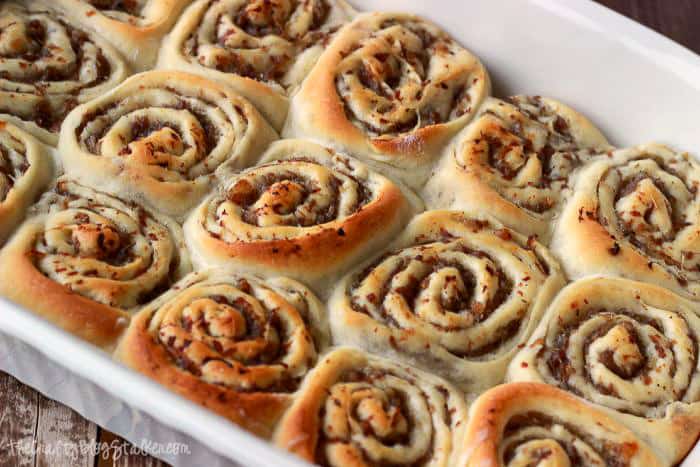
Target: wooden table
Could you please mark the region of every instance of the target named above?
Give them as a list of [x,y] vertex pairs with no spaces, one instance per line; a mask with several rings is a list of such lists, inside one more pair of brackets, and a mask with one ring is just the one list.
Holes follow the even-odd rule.
[[[0,466],[93,467],[126,466],[165,466],[166,464],[146,455],[131,452],[129,443],[87,421],[68,408],[45,397],[0,371],[0,444],[0,462]],[[700,53],[700,0],[596,0],[601,3],[633,18],[667,35],[682,44]],[[98,442],[110,447],[97,456],[87,453],[78,453],[73,457],[44,448],[57,445],[84,445]]]

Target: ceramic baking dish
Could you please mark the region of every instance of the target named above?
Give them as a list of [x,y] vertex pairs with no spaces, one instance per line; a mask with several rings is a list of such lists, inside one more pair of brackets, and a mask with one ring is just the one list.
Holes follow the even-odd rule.
[[[353,0],[353,5],[362,10],[389,10],[414,12],[434,20],[482,59],[492,75],[495,95],[540,94],[560,99],[578,109],[595,121],[617,147],[653,141],[668,143],[697,157],[700,146],[700,57],[658,34],[588,0]],[[113,431],[174,465],[201,465],[300,466],[304,463],[241,430],[236,426],[114,362],[107,355],[12,304],[0,300],[0,368],[49,396],[75,409],[85,417]],[[695,447],[683,465],[700,465],[700,447]],[[184,454],[180,448],[169,452],[166,443],[178,443],[188,446]]]

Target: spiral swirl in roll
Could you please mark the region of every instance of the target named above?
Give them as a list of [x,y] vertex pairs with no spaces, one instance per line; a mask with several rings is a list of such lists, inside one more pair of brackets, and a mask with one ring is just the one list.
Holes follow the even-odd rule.
[[510,467],[538,466],[544,467],[596,466],[659,467],[666,464],[640,439],[628,429],[594,408],[564,392],[543,384],[525,383],[513,383],[497,387],[483,394],[471,407],[465,442],[465,454],[458,465],[473,467],[486,465]]
[[[700,180],[700,166],[686,154],[677,153],[664,146],[653,144],[618,151],[592,165],[579,175],[574,194],[555,230],[553,248],[560,256],[569,275],[575,278],[602,272],[658,284],[690,298],[700,299],[700,201],[697,191]],[[583,247],[588,254],[580,255]]]
[[467,127],[441,162],[428,182],[424,191],[426,202],[430,208],[481,209],[494,215],[507,225],[546,240],[550,237],[551,220],[560,212],[563,200],[570,187],[570,181],[577,168],[597,154],[608,151],[609,146],[604,137],[587,119],[570,108],[554,100],[535,96],[515,96],[505,101],[490,99],[480,108],[478,118]]
[[422,465],[443,466],[454,465],[459,452],[467,414],[466,405],[461,394],[440,378],[349,348],[340,348],[326,355],[319,364],[307,377],[294,403],[285,415],[276,432],[276,444],[311,462],[324,466]]
[[[488,75],[479,61],[438,27],[416,16],[384,13],[367,13],[359,16],[338,34],[293,99],[285,134],[296,137],[307,136],[346,148],[356,154],[403,168],[426,168],[448,138],[467,123],[490,90]],[[424,174],[408,173],[419,186]]]
[[147,72],[130,78],[112,92],[77,108],[67,118],[60,139],[59,148],[67,172],[94,186],[116,192],[136,193],[161,210],[171,215],[180,216],[199,202],[216,182],[217,177],[223,177],[253,162],[277,135],[249,103],[224,87],[196,76],[177,72]]
[[0,115],[22,126],[44,142],[55,145],[58,131],[64,118],[72,108],[113,88],[127,76],[128,70],[120,55],[110,46],[94,34],[81,29],[62,14],[41,2],[34,2],[29,6],[9,1],[0,5],[0,110]]
[[35,237],[33,248],[28,254],[35,258],[37,268],[48,277],[75,292],[103,304],[120,309],[127,310],[143,305],[168,288],[189,268],[188,259],[180,254],[183,247],[181,234],[173,223],[155,216],[139,206],[90,189],[64,178],[42,200],[41,205],[46,207],[49,213],[44,222],[42,231]]
[[61,178],[30,212],[30,216],[0,253],[0,293],[68,331],[106,349],[112,349],[132,313],[166,290],[190,268],[189,256],[184,246],[181,229],[174,221],[146,210],[140,206],[91,189],[66,178]]
[[120,52],[135,70],[143,71],[154,66],[162,37],[168,32],[189,0],[53,0],[53,4],[77,23],[100,34]]
[[204,265],[233,265],[255,272],[283,274],[316,286],[320,281],[329,281],[335,273],[348,267],[362,254],[388,241],[412,213],[417,201],[408,199],[397,185],[348,157],[310,142],[298,140],[284,140],[272,144],[258,166],[240,172],[229,179],[224,188],[204,201],[187,220],[185,230],[189,244],[195,253],[195,260]]
[[299,85],[315,62],[332,34],[352,15],[352,9],[342,0],[200,0],[193,3],[182,16],[164,44],[159,61],[160,68],[173,68],[214,77],[231,85],[253,102],[276,128],[281,128],[286,112],[286,93]]
[[564,283],[558,265],[548,251],[538,243],[485,218],[471,218],[459,212],[430,211],[417,217],[386,253],[358,267],[337,286],[329,304],[333,335],[336,342],[352,345],[415,362],[454,382],[471,394],[501,382],[510,359],[529,336],[551,298]]
[[52,173],[52,164],[42,146],[31,136],[15,126],[4,121],[0,121],[0,243],[4,242],[23,216],[28,205],[33,201],[40,191],[48,183]]
[[117,353],[127,364],[192,399],[207,406],[258,434],[268,435],[272,420],[282,414],[276,410],[285,407],[290,394],[298,388],[302,378],[316,362],[318,354],[328,345],[328,335],[322,306],[309,290],[297,282],[282,278],[264,280],[256,276],[232,273],[214,269],[193,273],[135,317]]
[[699,308],[664,289],[652,285],[612,278],[595,278],[575,282],[557,297],[528,344],[514,359],[509,369],[508,380],[541,381],[562,388],[609,410],[632,428],[646,434],[652,445],[657,443],[679,460],[692,445],[700,431],[700,362],[698,358]]

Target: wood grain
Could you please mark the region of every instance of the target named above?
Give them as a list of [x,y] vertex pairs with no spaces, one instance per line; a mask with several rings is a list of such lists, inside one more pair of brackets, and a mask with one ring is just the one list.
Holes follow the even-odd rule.
[[34,466],[34,444],[37,425],[39,394],[15,379],[3,373],[0,379],[0,444],[0,465],[7,466],[30,467]]
[[[127,442],[117,436],[90,423],[68,408],[47,399],[10,376],[0,372],[0,466],[34,467],[39,466],[141,467],[166,467],[166,464],[142,453],[134,453]],[[596,0],[602,4],[628,16],[664,34],[700,54],[700,0]],[[85,453],[62,453],[55,449],[47,449],[64,443],[85,446],[99,441],[104,446],[118,446],[118,449],[102,449],[95,458],[87,449]]]
[[597,0],[598,2],[643,24],[667,36],[690,49],[700,53],[700,0]]
[[35,466],[40,467],[92,467],[95,459],[95,443],[97,439],[97,429],[96,425],[84,419],[71,409],[43,396],[39,396],[38,413],[36,433],[36,443]]

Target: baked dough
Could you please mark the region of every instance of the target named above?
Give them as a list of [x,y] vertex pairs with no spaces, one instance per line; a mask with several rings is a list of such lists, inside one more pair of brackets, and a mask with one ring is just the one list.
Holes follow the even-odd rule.
[[294,403],[284,417],[275,435],[276,444],[315,464],[338,467],[347,466],[423,465],[444,467],[456,465],[467,417],[467,406],[461,394],[448,383],[433,375],[350,348],[340,348],[326,355],[304,381]]
[[579,175],[574,194],[556,226],[551,248],[560,258],[569,277],[578,278],[592,274],[607,274],[658,284],[689,298],[700,299],[700,199],[697,192],[700,181],[700,165],[688,155],[657,144],[648,144],[615,152],[590,165]]
[[67,117],[61,132],[59,150],[67,174],[91,186],[145,202],[165,213],[180,218],[210,192],[220,178],[224,178],[239,168],[253,164],[271,141],[278,137],[250,103],[222,85],[198,76],[174,71],[152,71],[133,76],[111,92],[77,108]]
[[52,161],[43,145],[29,134],[15,126],[4,121],[0,120],[0,246],[21,221],[25,214],[26,209],[49,183],[54,170]]
[[700,434],[700,363],[697,337],[700,332],[700,306],[657,286],[617,278],[595,277],[574,282],[558,295],[526,346],[513,360],[508,372],[508,381],[537,381],[560,387],[592,403],[627,426],[664,457],[668,465],[678,464],[692,447]]
[[387,249],[356,268],[337,285],[329,302],[330,320],[334,343],[354,345],[370,352],[389,356],[420,366],[457,384],[472,398],[480,392],[503,381],[507,365],[535,328],[551,299],[566,282],[557,263],[547,249],[535,241],[507,228],[490,218],[449,211],[429,211],[416,217],[399,237]]
[[635,436],[632,432],[603,413],[565,392],[544,384],[530,383],[514,383],[499,386],[483,394],[471,407],[466,437],[464,458],[457,465],[469,467],[496,466],[513,467],[536,466],[549,467],[590,466],[658,467],[666,465],[657,458],[648,446]]
[[527,235],[537,235],[541,241],[547,242],[551,234],[552,221],[560,211],[577,169],[596,155],[611,149],[605,138],[586,118],[567,106],[554,100],[537,96],[514,96],[505,101],[493,98],[487,100],[479,110],[477,117],[457,138],[442,158],[424,189],[423,195],[428,207],[478,211],[493,215],[509,227],[517,229]]
[[287,114],[288,95],[294,91],[305,77],[330,39],[331,35],[355,13],[344,0],[307,0],[302,2],[289,0],[197,0],[183,13],[172,31],[165,40],[159,56],[158,68],[177,69],[199,74],[224,82],[253,102],[276,129],[280,130]]
[[188,244],[193,253],[193,260],[198,267],[219,265],[267,275],[284,275],[303,281],[324,296],[336,277],[363,257],[384,245],[403,227],[413,213],[420,208],[420,202],[408,191],[347,156],[310,142],[299,140],[282,140],[272,144],[257,166],[241,171],[229,179],[223,187],[208,198],[189,216],[184,228]]
[[181,12],[191,0],[53,0],[53,4],[79,24],[100,34],[115,47],[136,71],[144,71],[154,66],[162,37],[169,31]]
[[52,4],[36,1],[19,3],[5,0],[0,6],[0,73],[0,118],[11,121],[27,130],[43,142],[52,145],[56,145],[58,131],[64,118],[72,108],[104,93],[125,79],[129,73],[128,67],[118,52],[100,37],[81,28],[54,8]]
[[413,15],[384,13],[365,13],[341,30],[321,57],[296,95],[292,99],[289,117],[283,132],[284,137],[306,137],[324,142],[368,160],[385,164],[383,170],[392,172],[413,187],[421,186],[425,181],[432,163],[448,140],[467,124],[490,91],[489,76],[480,61],[434,24]]
[[328,335],[324,308],[311,292],[299,283],[285,278],[264,279],[251,275],[227,272],[213,269],[192,273],[135,316],[116,353],[118,359],[178,393],[212,410],[260,436],[269,437],[273,426],[291,402],[291,396],[308,370],[315,364],[319,354],[328,344]]
[[175,222],[109,195],[95,191],[64,178],[59,180],[53,190],[44,195],[29,217],[0,253],[0,294],[34,312],[67,331],[107,350],[111,350],[127,324],[130,314],[170,287],[176,280],[191,268],[179,226]]

